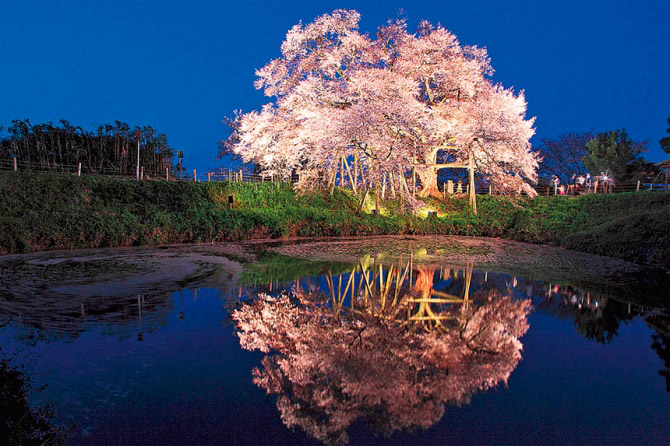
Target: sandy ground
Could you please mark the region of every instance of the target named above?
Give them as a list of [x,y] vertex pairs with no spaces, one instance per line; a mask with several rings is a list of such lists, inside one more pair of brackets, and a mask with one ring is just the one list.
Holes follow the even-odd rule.
[[189,286],[218,286],[224,275],[226,282],[235,283],[242,271],[242,265],[230,258],[251,259],[249,255],[244,254],[240,245],[228,244],[212,246],[204,245],[170,247],[155,249],[143,248],[131,249],[125,248],[48,252],[0,257],[0,296],[22,296],[63,295],[83,297],[100,296],[126,296],[130,294],[152,293]]

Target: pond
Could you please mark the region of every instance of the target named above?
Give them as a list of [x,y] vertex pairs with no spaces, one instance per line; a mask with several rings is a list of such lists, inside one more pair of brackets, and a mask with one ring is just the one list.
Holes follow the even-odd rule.
[[[0,258],[0,374],[18,370],[29,387],[29,408],[8,400],[21,392],[2,390],[0,407],[19,407],[48,424],[40,432],[57,432],[73,445],[296,444],[670,444],[670,275],[667,271],[559,249],[490,239],[422,236],[290,241],[144,249],[121,249],[47,253]],[[3,435],[28,436],[30,427],[14,428]]]

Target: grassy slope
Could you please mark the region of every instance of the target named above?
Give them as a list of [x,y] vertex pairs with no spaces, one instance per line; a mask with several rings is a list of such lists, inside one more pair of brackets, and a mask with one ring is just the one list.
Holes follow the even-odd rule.
[[[534,200],[512,201],[502,197],[479,196],[479,216],[469,213],[466,200],[431,201],[429,205],[440,210],[446,217],[430,220],[400,214],[394,209],[395,203],[384,203],[390,216],[355,215],[358,203],[349,191],[336,191],[333,197],[313,194],[297,197],[287,185],[232,183],[187,183],[144,182],[139,187],[134,181],[87,177],[60,176],[24,173],[16,174],[0,173],[0,253],[16,253],[40,250],[218,241],[287,236],[329,236],[414,233],[437,233],[492,236],[536,243],[556,244],[579,250],[618,257],[633,261],[670,267],[670,193],[647,193],[568,197],[539,197]],[[228,209],[227,198],[230,193],[235,196],[234,209]]]

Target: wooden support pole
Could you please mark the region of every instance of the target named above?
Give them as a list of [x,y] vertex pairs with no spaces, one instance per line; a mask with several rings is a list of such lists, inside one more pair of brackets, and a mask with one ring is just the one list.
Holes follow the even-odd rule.
[[166,181],[169,181],[169,169],[170,168],[166,167],[165,172],[166,176],[165,174]]
[[368,184],[367,186],[364,194],[360,205],[358,209],[357,213],[360,213],[365,203],[365,201],[369,192],[370,187]]
[[491,195],[492,195],[492,186],[490,183],[488,189],[488,194]]
[[354,175],[354,181],[356,184],[357,185],[358,184],[359,168],[359,160],[357,152],[354,156],[354,165],[353,163],[354,172],[353,177]]
[[639,192],[640,188],[640,180],[637,181],[636,191]]
[[469,177],[469,188],[470,204],[472,208],[475,215],[477,215],[477,210],[476,195],[474,171],[475,170],[474,165],[474,161],[472,153],[470,153],[469,158],[469,165],[468,169]]
[[243,182],[243,172],[241,168],[239,171],[239,181],[242,182]]
[[334,171],[331,175],[331,177],[328,183],[329,192],[331,196],[333,195],[334,191],[336,178],[337,172],[337,166]]
[[345,181],[344,174],[344,166],[343,157],[340,157],[339,161],[338,162],[338,168],[340,175],[339,180],[340,178],[340,184],[339,184],[341,188],[344,187],[344,179]]
[[14,172],[17,172],[17,158],[18,157],[14,156],[13,161],[13,168]]
[[412,170],[413,181],[413,185],[412,194],[414,198],[416,195],[416,170],[414,167]]
[[78,177],[81,177],[81,162],[79,162],[78,165]]
[[207,181],[210,182],[211,180],[211,172],[208,172],[207,177],[208,178]]
[[194,168],[193,173],[193,181],[196,182],[197,180],[196,168],[195,170]]
[[378,176],[379,172],[377,172],[377,177],[375,180],[375,215],[379,216],[379,180]]
[[401,183],[404,187],[404,189],[408,195],[411,195],[411,192],[407,183],[407,181],[404,174],[400,174]]
[[342,157],[343,161],[352,186],[352,190],[353,190],[356,195],[357,193],[357,189],[356,182],[354,178],[351,173],[351,171],[345,157]]
[[144,168],[145,167],[141,166],[140,171],[140,180],[143,180],[144,172]]

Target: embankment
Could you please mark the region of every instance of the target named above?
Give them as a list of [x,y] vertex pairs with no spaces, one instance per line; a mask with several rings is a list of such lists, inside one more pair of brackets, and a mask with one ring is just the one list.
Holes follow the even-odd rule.
[[[30,173],[0,173],[0,254],[64,249],[208,242],[293,236],[332,236],[398,234],[450,234],[498,237],[533,243],[558,245],[577,250],[670,268],[670,192],[648,192],[572,197],[541,197],[517,200],[494,196],[478,196],[479,216],[472,215],[465,199],[429,200],[428,206],[440,212],[440,217],[431,219],[401,214],[392,200],[382,203],[382,215],[357,214],[359,199],[346,190],[336,190],[333,196],[310,193],[299,196],[286,184],[206,183],[146,181],[139,184],[129,180]],[[228,203],[228,196],[233,196],[232,209]]]

